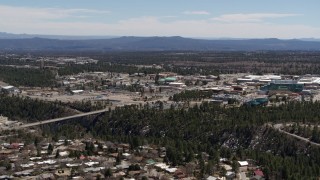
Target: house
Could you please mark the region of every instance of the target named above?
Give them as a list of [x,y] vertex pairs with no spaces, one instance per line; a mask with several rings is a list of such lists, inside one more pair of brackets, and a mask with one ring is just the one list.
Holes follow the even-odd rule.
[[105,167],[94,167],[96,168],[92,167],[88,167],[90,168],[85,168],[82,170],[86,173],[91,172],[98,172],[105,169]]
[[86,165],[90,167],[94,165],[98,165],[100,163],[98,162],[91,161],[89,162],[83,163]]
[[59,156],[64,157],[65,157],[69,155],[69,152],[67,151],[62,151],[64,152],[59,152]]
[[170,167],[164,163],[157,163],[156,162],[155,167],[161,170],[168,168]]
[[85,91],[83,90],[72,90],[72,93],[75,94],[81,94]]
[[139,175],[144,171],[138,170],[136,171],[129,171],[128,173],[129,177],[134,177]]
[[177,169],[174,173],[174,177],[180,179],[187,177],[187,176],[181,169]]
[[248,166],[248,164],[249,166],[248,161],[238,161],[238,163],[240,166],[241,167]]
[[264,175],[263,171],[262,171],[259,169],[258,169],[254,171],[254,173],[256,176],[260,176],[263,177]]
[[125,161],[121,161],[121,164],[117,165],[116,168],[121,170],[122,169],[128,169],[131,164],[129,162]]
[[41,160],[43,158],[41,157],[30,157],[29,159],[32,161],[37,160]]
[[221,158],[220,157],[219,162],[228,162],[230,161],[226,158]]
[[67,163],[66,166],[71,168],[74,167],[78,167],[82,165],[83,164],[78,163],[74,163],[70,164],[72,163]]
[[217,178],[212,176],[210,176],[206,179],[209,180],[217,180]]
[[228,171],[232,170],[232,167],[231,166],[226,164],[222,164],[221,167],[222,167],[226,170]]
[[3,180],[9,179],[13,179],[13,177],[8,175],[1,175],[0,178],[0,180],[4,179]]
[[54,179],[54,175],[51,173],[46,173],[39,175],[38,178],[41,179],[45,180],[48,179],[49,180]]
[[166,168],[165,171],[172,174],[176,172],[177,170],[177,168]]
[[239,170],[242,171],[247,171],[248,169],[248,165],[249,165],[248,161],[238,161],[239,167],[240,165]]
[[17,88],[13,86],[5,86],[1,88],[2,91],[8,93],[20,93],[21,91]]
[[113,173],[113,177],[121,177],[126,175],[126,173],[122,171],[120,171],[116,173]]
[[128,159],[131,157],[131,154],[127,153],[123,153],[122,156],[123,158]]
[[27,176],[31,176],[33,172],[33,170],[24,170],[26,171],[22,171],[14,173],[15,178],[16,177]]
[[73,177],[72,178],[72,179],[83,180],[84,180],[84,178],[80,176],[75,176]]
[[83,160],[87,158],[83,155],[82,155],[78,158],[81,160]]
[[35,164],[30,162],[30,163],[23,164],[19,165],[23,168],[29,168],[34,166]]
[[225,175],[227,180],[231,179],[229,180],[231,180],[235,178],[236,176],[235,172],[231,171],[227,171]]
[[19,149],[20,147],[19,143],[12,143],[9,148],[10,149]]

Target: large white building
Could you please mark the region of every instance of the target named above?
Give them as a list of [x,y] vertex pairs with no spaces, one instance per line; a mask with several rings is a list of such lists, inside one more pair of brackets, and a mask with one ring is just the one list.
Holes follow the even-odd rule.
[[281,80],[282,78],[281,76],[277,75],[247,75],[245,76],[237,79],[237,82],[266,82],[264,83],[271,82],[273,80]]
[[310,85],[312,84],[319,85],[320,83],[320,77],[302,77],[304,78],[299,79],[297,83],[298,84]]
[[20,90],[17,88],[13,86],[9,85],[10,86],[5,86],[1,87],[1,90],[6,92],[9,93],[20,93]]

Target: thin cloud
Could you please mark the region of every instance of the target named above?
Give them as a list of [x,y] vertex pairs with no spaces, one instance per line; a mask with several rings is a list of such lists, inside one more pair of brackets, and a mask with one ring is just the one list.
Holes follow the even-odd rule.
[[243,17],[234,22],[234,17],[240,16],[233,16],[233,20],[229,23],[221,23],[221,21],[214,21],[207,19],[187,19],[183,20],[179,18],[173,18],[168,20],[161,17],[138,17],[111,22],[99,21],[93,21],[86,19],[86,15],[99,16],[99,14],[90,13],[85,9],[54,9],[32,8],[5,6],[0,6],[0,27],[1,31],[13,33],[44,34],[67,35],[117,35],[121,36],[125,35],[132,36],[174,36],[197,37],[225,37],[248,38],[265,38],[269,37],[280,38],[287,38],[320,37],[320,28],[314,26],[299,24],[287,24],[265,23],[258,22],[267,18],[276,18],[292,16],[296,16],[296,14],[258,14],[242,16]]
[[160,18],[177,18],[179,16],[173,16],[167,15],[169,16],[160,16]]
[[183,14],[192,15],[210,15],[210,12],[206,11],[186,11],[184,12],[183,13]]
[[213,18],[212,19],[212,20],[217,21],[230,23],[231,22],[249,22],[253,23],[256,22],[261,22],[265,19],[283,18],[288,17],[300,16],[302,14],[290,14],[272,13],[257,13],[245,14],[239,13],[241,14],[226,14]]
[[0,5],[0,20],[4,22],[10,22],[14,21],[21,22],[35,22],[53,20],[58,20],[68,18],[81,18],[86,17],[103,14],[107,14],[111,12],[109,11],[104,11],[92,9],[77,9],[43,8],[37,8],[23,7],[19,7]]
[[[201,20],[180,20],[169,22],[160,21],[158,17],[143,17],[139,18],[134,18],[120,21],[113,23],[83,22],[50,22],[30,24],[19,24],[20,29],[15,28],[11,28],[18,24],[7,23],[4,30],[8,32],[19,33],[43,34],[44,31],[47,34],[70,35],[102,35],[135,36],[174,36],[197,37],[223,37],[246,38],[283,38],[288,39],[292,38],[315,37],[320,37],[320,28],[301,25],[286,25],[258,23],[213,23],[209,21]],[[241,31],[235,31],[235,29],[241,29]],[[20,32],[22,28],[24,32]]]
[[72,13],[80,13],[95,14],[108,14],[112,12],[108,11],[100,10],[90,9],[57,9],[63,12]]

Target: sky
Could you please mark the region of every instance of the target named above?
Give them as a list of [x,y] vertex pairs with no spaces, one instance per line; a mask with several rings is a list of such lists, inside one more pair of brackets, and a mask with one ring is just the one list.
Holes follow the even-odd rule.
[[0,32],[52,35],[79,35],[110,36],[177,36],[203,38],[279,38],[283,39],[302,38],[320,38],[320,13],[319,9],[320,5],[320,0],[231,0],[0,0]]

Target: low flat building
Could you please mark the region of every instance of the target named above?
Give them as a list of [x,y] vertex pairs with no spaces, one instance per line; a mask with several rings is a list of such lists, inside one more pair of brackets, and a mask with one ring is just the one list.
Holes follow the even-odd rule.
[[302,84],[298,84],[297,81],[293,80],[273,80],[267,85],[260,88],[260,90],[265,91],[283,91],[296,92],[296,93],[300,92],[304,89],[304,85]]
[[20,93],[21,91],[16,87],[9,85],[11,86],[7,86],[1,87],[1,89],[2,91],[8,93]]

